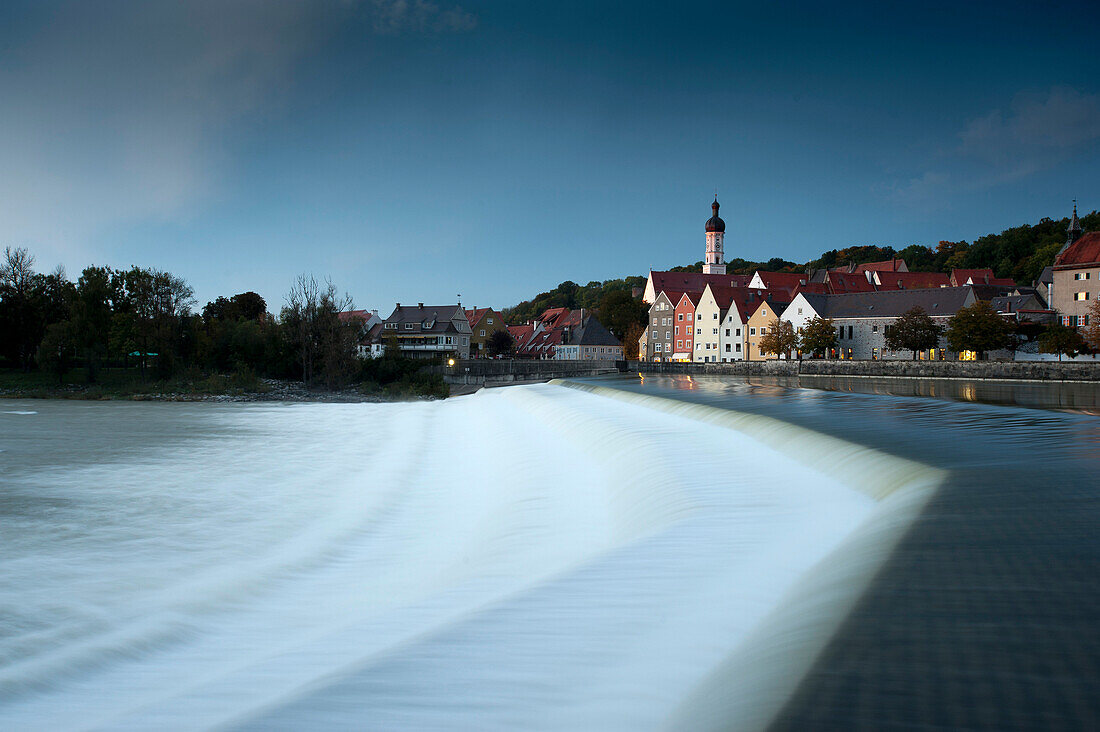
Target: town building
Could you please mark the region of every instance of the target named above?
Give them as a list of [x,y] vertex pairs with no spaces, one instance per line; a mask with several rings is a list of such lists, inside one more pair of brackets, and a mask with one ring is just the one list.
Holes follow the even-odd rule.
[[381,355],[384,349],[379,337],[376,342],[377,332],[381,331],[383,321],[379,316],[377,310],[351,310],[338,313],[340,321],[346,323],[353,320],[359,321],[359,332],[357,354],[360,358],[372,358]]
[[1054,310],[1058,311],[1062,324],[1079,328],[1091,325],[1090,307],[1100,294],[1100,232],[1082,233],[1075,205],[1067,237],[1067,243],[1055,258],[1052,268],[1051,298],[1050,303]]
[[469,358],[471,329],[461,304],[433,306],[419,303],[415,306],[403,306],[398,302],[392,314],[385,320],[381,335],[384,342],[393,339],[402,355],[414,358],[430,358],[436,356],[453,356],[459,358]]
[[[783,318],[791,323],[797,333],[814,317],[832,320],[838,335],[838,346],[830,356],[846,359],[876,360],[881,359],[909,359],[913,355],[907,351],[896,352],[886,349],[885,330],[895,319],[919,306],[936,322],[942,326],[961,309],[978,301],[973,287],[965,286],[836,295],[823,295],[800,293],[784,311]],[[924,359],[943,360],[948,357],[945,342],[941,339],[940,348],[917,355]]]
[[464,311],[471,327],[470,348],[470,354],[472,358],[486,357],[488,353],[488,342],[494,332],[502,330],[507,331],[507,326],[499,312],[491,308],[479,308],[475,307]]
[[951,286],[950,278],[947,274],[935,272],[882,272],[876,271],[871,273],[871,280],[877,291],[894,290],[930,289]]
[[[662,290],[657,296],[649,311],[649,334],[645,360],[665,362],[672,360],[675,342],[674,334],[675,313],[676,307],[683,293],[669,290]],[[639,358],[643,357],[640,351]]]
[[576,327],[565,326],[560,345],[556,346],[554,352],[554,360],[621,360],[623,356],[623,348],[620,342],[595,316],[587,314]]
[[675,361],[691,361],[693,356],[693,345],[696,328],[695,323],[696,309],[701,293],[685,292],[681,296],[675,308],[675,324],[674,328],[675,348],[671,359]]
[[996,278],[991,268],[982,268],[980,269],[953,269],[949,278],[949,284],[953,287],[959,287],[969,285],[986,285],[1002,287],[1015,287],[1015,282],[1010,278]]
[[789,299],[781,299],[777,298],[760,302],[749,317],[747,323],[748,332],[746,339],[746,360],[757,361],[776,359],[776,355],[763,353],[760,348],[760,339],[767,334],[772,322],[777,319],[781,319],[783,313],[790,303]]

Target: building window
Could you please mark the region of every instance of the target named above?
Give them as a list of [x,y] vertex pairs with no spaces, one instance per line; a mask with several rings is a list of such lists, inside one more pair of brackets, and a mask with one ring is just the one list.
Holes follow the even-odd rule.
[[731,329],[727,328],[726,330],[725,328],[725,335],[726,337],[730,337],[731,333]]
[[800,315],[803,314],[803,310],[801,307],[797,309],[797,313]]
[[737,328],[735,331],[735,337],[741,337],[742,334],[741,329],[742,328]]
[[658,331],[654,330],[653,332],[652,330],[652,337],[655,341],[658,337]]
[[853,326],[849,325],[851,326],[848,326],[848,338],[851,339],[853,338]]
[[713,314],[712,319],[718,319],[719,317],[718,313],[716,312],[714,313]]
[[726,345],[725,343],[725,350],[726,352],[730,352],[731,350],[731,344],[727,343]]
[[682,349],[682,340],[677,340],[676,343],[676,348],[679,349],[677,350]]
[[661,352],[662,350],[662,344],[660,343],[656,343],[654,347],[655,352]]
[[702,320],[702,318],[701,314],[697,314],[697,320]]
[[1085,301],[1089,299],[1089,293],[1086,291],[1082,292],[1078,292],[1074,293],[1074,301]]
[[406,323],[405,325],[405,329],[408,330],[412,330],[413,328],[413,324],[411,323]]
[[740,343],[736,343],[738,344],[735,344],[735,352],[740,353],[742,347]]
[[487,322],[489,325],[493,325],[494,323],[494,322],[493,318],[488,318]]
[[479,336],[482,337],[483,337],[486,335],[486,331],[483,329],[482,328],[479,332]]
[[878,325],[872,325],[872,331],[873,333],[877,333],[878,331]]
[[714,335],[718,335],[719,331],[719,329],[717,328],[713,328],[712,330],[712,334]]
[[683,313],[677,313],[677,319],[678,321],[682,321],[683,319]]
[[752,336],[756,335],[756,328],[754,327],[750,327],[749,331],[749,335]]
[[1090,279],[1090,272],[1084,272],[1082,273],[1074,273],[1074,280],[1086,280]]
[[448,336],[446,337],[445,338],[445,344],[448,345],[453,345],[453,337],[449,336]]
[[695,350],[701,350],[701,343],[696,343],[695,346]]
[[670,340],[671,338],[671,333],[670,331],[666,331],[665,334],[665,338],[666,340]]

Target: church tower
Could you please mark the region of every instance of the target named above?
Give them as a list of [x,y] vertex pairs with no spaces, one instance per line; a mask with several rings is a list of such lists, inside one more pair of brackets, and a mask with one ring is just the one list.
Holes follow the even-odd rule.
[[723,243],[725,226],[724,221],[718,216],[719,206],[716,195],[712,206],[713,216],[705,224],[706,236],[706,254],[703,269],[704,274],[726,274],[726,266],[724,258]]

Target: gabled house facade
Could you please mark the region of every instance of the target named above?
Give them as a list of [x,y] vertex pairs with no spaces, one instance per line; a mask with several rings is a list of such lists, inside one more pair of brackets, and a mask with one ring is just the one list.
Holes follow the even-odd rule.
[[696,328],[695,322],[696,316],[696,309],[701,293],[694,293],[684,292],[675,307],[674,335],[675,345],[672,357],[672,361],[691,361],[693,357],[693,346]]
[[746,342],[746,359],[752,361],[758,361],[776,359],[776,355],[763,353],[760,349],[760,339],[767,334],[773,320],[782,319],[782,315],[789,303],[781,300],[763,300],[755,309],[750,316],[747,323],[748,331]]
[[488,355],[488,342],[494,332],[508,329],[501,314],[491,308],[476,308],[468,309],[464,312],[471,326],[470,349],[470,355],[474,358],[484,357]]
[[1092,325],[1090,307],[1100,295],[1100,232],[1091,232],[1081,235],[1079,222],[1075,233],[1072,228],[1077,220],[1076,209],[1071,224],[1070,241],[1056,257],[1052,268],[1051,305],[1058,312],[1063,325],[1080,328]]
[[[647,345],[645,360],[664,362],[672,360],[675,341],[674,334],[676,306],[683,293],[671,291],[660,291],[656,297],[655,301],[650,308]],[[675,303],[671,298],[675,297]]]
[[382,341],[393,338],[402,355],[414,358],[425,358],[452,355],[458,358],[469,358],[471,329],[461,304],[436,306],[426,306],[422,303],[412,306],[403,306],[397,302],[395,309],[383,324]]

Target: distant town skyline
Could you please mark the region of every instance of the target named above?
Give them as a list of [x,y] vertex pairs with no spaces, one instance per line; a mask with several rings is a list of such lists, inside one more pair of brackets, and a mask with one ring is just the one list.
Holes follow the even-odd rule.
[[194,287],[199,307],[218,296],[255,289],[276,313],[298,273],[330,278],[360,306],[386,313],[399,301],[507,307],[569,279],[581,284],[699,261],[715,188],[725,224],[725,258],[808,260],[829,249],[868,244],[904,246],[965,239],[1070,212],[1074,197],[1082,214],[1100,207],[1100,57],[1076,39],[1100,18],[1094,4],[930,4],[899,8],[879,4],[559,3],[369,0],[363,2],[5,3],[0,14],[0,245],[29,248],[44,272],[62,263],[74,279],[86,264],[155,266],[182,276]]

